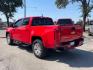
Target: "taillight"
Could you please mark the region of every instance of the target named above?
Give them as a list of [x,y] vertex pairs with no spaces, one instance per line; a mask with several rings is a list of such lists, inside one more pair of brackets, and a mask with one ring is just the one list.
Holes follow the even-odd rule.
[[59,45],[60,43],[60,29],[58,28],[57,27],[54,31],[54,35],[55,45]]

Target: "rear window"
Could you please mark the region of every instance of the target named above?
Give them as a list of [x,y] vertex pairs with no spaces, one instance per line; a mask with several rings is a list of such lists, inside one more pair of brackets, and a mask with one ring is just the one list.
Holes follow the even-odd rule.
[[70,19],[59,19],[57,23],[58,25],[62,25],[73,24],[73,21]]
[[48,18],[33,18],[32,25],[32,26],[45,25],[53,25],[53,23],[52,19]]

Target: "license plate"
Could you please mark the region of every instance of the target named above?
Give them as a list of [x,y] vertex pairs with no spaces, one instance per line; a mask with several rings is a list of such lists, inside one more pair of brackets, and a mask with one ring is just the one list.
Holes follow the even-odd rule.
[[75,45],[75,42],[70,42],[71,47],[72,46]]

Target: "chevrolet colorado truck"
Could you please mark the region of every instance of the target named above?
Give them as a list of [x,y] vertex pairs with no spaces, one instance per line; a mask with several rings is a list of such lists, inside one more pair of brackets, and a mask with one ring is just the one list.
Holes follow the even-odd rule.
[[83,30],[81,26],[79,25],[74,25],[72,21],[71,20],[67,20],[66,18],[66,20],[60,19],[58,20],[57,25],[54,25],[53,20],[51,18],[47,17],[26,17],[28,18],[24,18],[20,19],[17,21],[11,26],[6,29],[6,35],[7,43],[10,45],[15,43],[16,42],[20,42],[18,43],[24,44],[31,45],[34,55],[39,58],[44,58],[46,55],[47,49],[71,49],[82,45],[83,43]]

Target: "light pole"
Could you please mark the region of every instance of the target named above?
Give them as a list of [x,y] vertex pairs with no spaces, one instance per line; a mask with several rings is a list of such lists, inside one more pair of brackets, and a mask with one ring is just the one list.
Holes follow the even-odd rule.
[[24,17],[26,17],[26,0],[24,0]]

